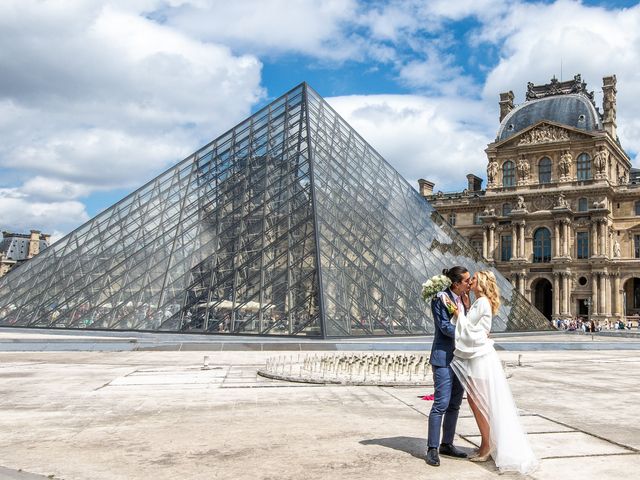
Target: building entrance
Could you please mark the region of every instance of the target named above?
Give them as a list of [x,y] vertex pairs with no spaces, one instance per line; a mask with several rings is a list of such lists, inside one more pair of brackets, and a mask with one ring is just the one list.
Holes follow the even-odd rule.
[[541,278],[535,283],[534,290],[534,305],[547,319],[551,319],[552,313],[552,288],[551,284],[547,279]]

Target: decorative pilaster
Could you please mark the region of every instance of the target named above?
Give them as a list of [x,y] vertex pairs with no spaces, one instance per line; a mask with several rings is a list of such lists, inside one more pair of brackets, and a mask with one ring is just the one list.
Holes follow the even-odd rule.
[[553,272],[553,307],[552,316],[557,318],[560,314],[560,307],[559,309],[560,301],[560,291],[559,272]]
[[483,243],[482,247],[483,257],[485,260],[488,259],[488,238],[487,231],[488,229],[486,225],[485,225],[483,229]]
[[518,231],[516,223],[512,223],[512,245],[511,260],[518,258],[518,244],[519,244],[517,235]]
[[620,274],[616,272],[614,275],[614,290],[613,294],[614,304],[614,313],[617,318],[621,318],[621,303],[622,297],[621,299],[620,282]]
[[597,314],[599,301],[598,300],[598,274],[595,272],[593,272],[591,277],[592,287],[592,305],[591,310],[592,314]]
[[601,220],[600,224],[599,225],[599,255],[604,256],[606,255],[606,230],[607,226],[606,224],[606,220]]
[[492,261],[495,260],[495,237],[494,233],[496,228],[495,224],[490,224],[489,227],[489,238],[488,243],[489,241],[488,252],[489,257],[488,259]]
[[520,245],[518,258],[526,258],[525,249],[525,223],[523,219],[519,224],[520,231],[519,236],[519,241]]
[[568,309],[569,301],[569,272],[561,272],[562,286],[562,315],[569,316],[569,307]]
[[560,247],[560,228],[559,221],[554,222],[554,255],[555,257],[559,257],[561,256]]
[[563,233],[563,256],[566,257],[570,257],[569,250],[569,241],[568,243],[569,235],[569,223],[570,223],[568,219],[566,219],[562,221]]
[[606,315],[606,302],[605,298],[606,294],[606,274],[602,271],[600,275],[599,292],[599,308],[598,310],[600,315]]

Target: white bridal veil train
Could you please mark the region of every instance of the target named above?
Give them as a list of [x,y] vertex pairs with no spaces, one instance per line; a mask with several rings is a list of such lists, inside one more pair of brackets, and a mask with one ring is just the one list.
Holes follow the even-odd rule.
[[451,366],[467,393],[471,395],[490,425],[490,440],[492,457],[500,471],[517,471],[524,474],[532,472],[537,466],[538,462],[531,448],[517,412],[514,400],[499,358],[493,346],[493,341],[487,335],[491,327],[491,307],[489,301],[485,296],[476,300],[466,316],[463,312],[459,314],[456,323],[456,349]]

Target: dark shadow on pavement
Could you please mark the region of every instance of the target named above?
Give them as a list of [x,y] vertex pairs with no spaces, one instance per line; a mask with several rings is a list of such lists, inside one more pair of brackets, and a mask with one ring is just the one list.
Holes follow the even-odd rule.
[[400,436],[398,437],[393,437],[364,440],[358,442],[363,445],[378,445],[408,453],[413,456],[420,459],[424,459],[426,452],[426,439],[424,438]]

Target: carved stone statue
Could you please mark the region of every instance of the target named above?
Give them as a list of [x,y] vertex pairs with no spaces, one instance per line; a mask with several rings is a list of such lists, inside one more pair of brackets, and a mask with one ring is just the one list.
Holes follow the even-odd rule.
[[493,208],[484,208],[486,209],[482,212],[482,216],[495,216],[495,209]]
[[568,203],[563,193],[560,193],[557,198],[555,207],[558,208],[568,208]]
[[520,158],[520,159],[517,166],[518,172],[518,177],[519,183],[525,183],[527,182],[529,178],[530,168],[529,163],[524,158]]
[[593,204],[594,209],[603,209],[607,208],[607,200],[605,196],[601,201],[594,201]]
[[614,257],[619,258],[621,255],[621,250],[620,243],[616,240],[613,246],[613,255]]
[[571,153],[567,150],[561,155],[559,163],[559,167],[561,179],[565,179],[569,178],[571,174],[572,158]]
[[516,205],[515,210],[527,210],[527,207],[525,202],[523,196],[518,196]]
[[609,157],[609,153],[606,148],[602,147],[601,149],[596,152],[593,158],[593,164],[596,172],[596,176],[604,176]]
[[499,169],[498,164],[495,159],[491,159],[490,163],[488,164],[487,171],[488,184],[493,184],[495,180]]

